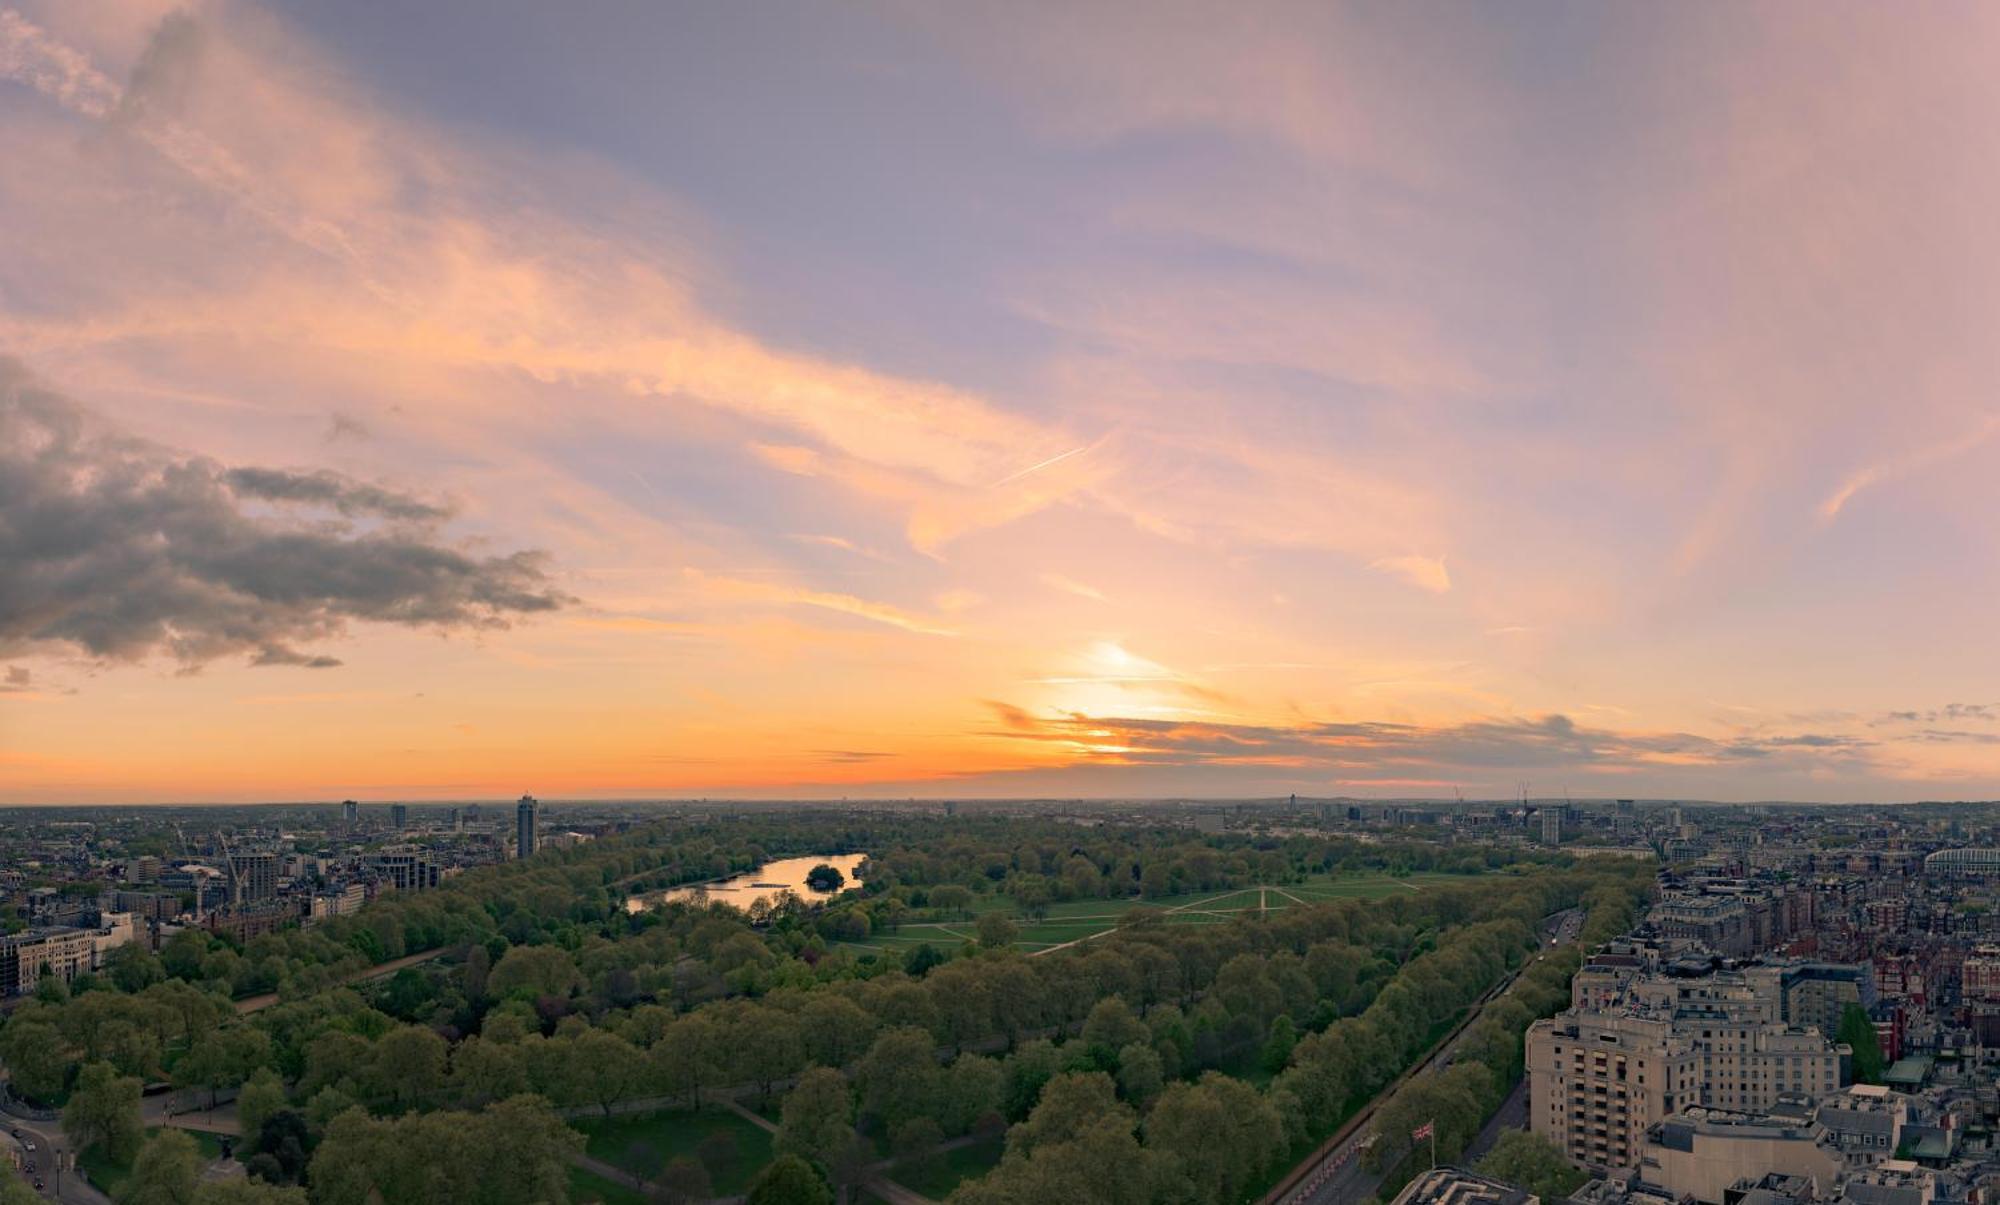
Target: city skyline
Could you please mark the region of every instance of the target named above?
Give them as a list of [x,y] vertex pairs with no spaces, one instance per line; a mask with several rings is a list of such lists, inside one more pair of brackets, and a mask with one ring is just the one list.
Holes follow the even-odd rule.
[[2000,797],[2000,650],[1988,635],[1995,587],[1996,294],[2000,13],[1777,4],[1752,9],[1080,6],[1057,12],[440,5],[0,2],[0,341],[0,804],[518,797],[1514,797],[1887,801]]

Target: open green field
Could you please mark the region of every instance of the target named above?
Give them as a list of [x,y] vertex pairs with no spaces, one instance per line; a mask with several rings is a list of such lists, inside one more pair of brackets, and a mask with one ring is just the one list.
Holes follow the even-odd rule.
[[920,1176],[903,1167],[892,1168],[888,1177],[905,1187],[934,1200],[943,1200],[962,1182],[983,1176],[998,1164],[1004,1151],[1004,1139],[996,1137],[955,1148],[936,1157],[930,1174]]
[[652,1149],[661,1165],[683,1156],[699,1160],[702,1145],[711,1135],[726,1134],[734,1144],[734,1158],[712,1178],[715,1192],[720,1195],[740,1194],[756,1174],[772,1159],[771,1134],[735,1113],[720,1109],[694,1111],[675,1109],[651,1113],[575,1120],[571,1125],[586,1135],[587,1154],[625,1170],[636,1171],[633,1146],[641,1142]]
[[570,1174],[570,1200],[577,1205],[646,1205],[647,1198],[635,1190],[580,1167],[572,1167]]
[[[1313,877],[1301,883],[1263,886],[1144,899],[1137,897],[1118,900],[1077,900],[1051,905],[1040,920],[1022,916],[1011,899],[996,896],[982,897],[972,906],[975,913],[1000,912],[1011,916],[1021,928],[1015,947],[1032,954],[1084,940],[1116,927],[1131,909],[1141,906],[1157,910],[1165,923],[1186,924],[1222,923],[1242,914],[1355,898],[1376,898],[1470,880],[1474,876],[1426,873],[1403,876],[1327,874]],[[904,923],[897,931],[873,934],[865,941],[840,943],[855,950],[903,949],[925,943],[947,948],[976,939],[976,919]]]
[[[91,1184],[112,1197],[116,1198],[131,1173],[131,1165],[116,1163],[107,1158],[100,1146],[93,1146],[80,1154],[78,1162]],[[195,1140],[204,1166],[221,1155],[221,1141],[215,1135],[204,1131],[188,1129],[183,1131]],[[160,1127],[149,1127],[146,1132],[148,1138],[159,1133]]]

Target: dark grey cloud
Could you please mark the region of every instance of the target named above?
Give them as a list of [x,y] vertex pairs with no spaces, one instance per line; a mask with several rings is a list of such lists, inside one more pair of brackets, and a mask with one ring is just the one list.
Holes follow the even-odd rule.
[[366,515],[405,520],[435,520],[449,517],[449,509],[398,491],[344,477],[327,470],[305,472],[255,468],[233,468],[223,473],[223,481],[238,498],[254,498],[266,501],[326,506],[350,517]]
[[0,693],[20,693],[33,689],[33,676],[30,668],[19,666],[10,666],[5,671],[4,678],[0,678]]
[[1926,710],[1904,710],[1887,712],[1871,722],[1871,726],[1901,723],[1934,725],[1939,723],[1972,721],[1989,722],[2000,721],[2000,705],[1959,703],[1955,702]]
[[1844,735],[1809,733],[1719,739],[1684,733],[1636,733],[1584,727],[1560,713],[1529,719],[1486,720],[1439,726],[1365,722],[1272,726],[1074,715],[1043,719],[1006,704],[995,704],[1003,736],[1071,745],[1083,752],[1084,758],[1153,765],[1252,765],[1317,767],[1357,774],[1429,768],[1517,770],[1563,767],[1738,765],[1788,754],[1838,758],[1860,757],[1873,743]]
[[881,751],[855,750],[822,750],[811,750],[812,755],[832,762],[844,764],[861,764],[893,757],[892,753]]
[[538,552],[484,555],[453,543],[440,530],[446,509],[395,490],[323,472],[235,468],[154,445],[111,429],[74,402],[35,383],[17,361],[0,361],[0,655],[60,649],[112,661],[168,656],[191,668],[222,657],[243,656],[260,665],[329,666],[339,662],[299,647],[335,638],[354,620],[459,631],[503,626],[516,617],[554,610],[569,601],[551,582]]
[[359,420],[349,415],[336,412],[331,415],[325,437],[326,442],[335,443],[345,439],[365,442],[373,436],[369,428]]
[[2000,733],[1927,728],[1908,735],[1901,739],[1932,744],[1968,744],[1989,745],[2000,744]]

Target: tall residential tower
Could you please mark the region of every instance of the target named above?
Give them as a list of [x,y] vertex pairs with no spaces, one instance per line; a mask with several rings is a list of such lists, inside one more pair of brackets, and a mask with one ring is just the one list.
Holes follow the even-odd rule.
[[530,795],[523,794],[517,805],[517,857],[525,858],[535,853],[536,839],[537,801]]

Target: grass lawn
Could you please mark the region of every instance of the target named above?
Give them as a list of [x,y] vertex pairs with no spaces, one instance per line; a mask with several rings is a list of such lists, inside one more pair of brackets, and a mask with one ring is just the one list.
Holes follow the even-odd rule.
[[646,1198],[641,1194],[619,1183],[579,1167],[572,1167],[570,1174],[570,1197],[574,1205],[646,1205]]
[[935,1174],[917,1178],[897,1168],[890,1169],[889,1178],[919,1194],[937,1200],[945,1198],[962,1182],[981,1177],[998,1164],[1004,1149],[1004,1138],[997,1137],[950,1151],[938,1158]]
[[[1076,900],[1053,904],[1039,920],[1020,916],[1007,896],[982,896],[972,906],[974,913],[997,911],[1012,915],[1021,928],[1014,947],[1030,954],[1114,928],[1130,909],[1142,906],[1157,910],[1166,924],[1221,924],[1239,915],[1354,898],[1368,899],[1420,891],[1433,886],[1468,882],[1473,876],[1422,872],[1405,876],[1334,874],[1315,875],[1300,883],[1183,894],[1148,899]],[[864,941],[839,943],[857,952],[886,949],[905,950],[927,943],[946,951],[973,939],[975,920],[905,923],[897,931],[874,934]]]
[[702,1142],[714,1133],[728,1134],[736,1144],[736,1157],[723,1174],[714,1177],[713,1186],[717,1195],[732,1195],[742,1192],[754,1176],[772,1159],[771,1133],[734,1113],[722,1109],[679,1110],[576,1120],[571,1124],[586,1135],[588,1154],[620,1168],[633,1169],[629,1150],[636,1141],[652,1146],[663,1164],[681,1156],[698,1159]]
[[[131,1172],[131,1165],[111,1161],[100,1148],[95,1146],[80,1154],[78,1161],[90,1183],[108,1195],[116,1196]],[[182,1130],[195,1140],[204,1164],[221,1156],[221,1143],[218,1137],[204,1131]],[[146,1132],[148,1139],[159,1132],[159,1127],[149,1127]]]

